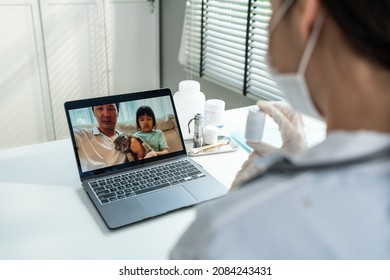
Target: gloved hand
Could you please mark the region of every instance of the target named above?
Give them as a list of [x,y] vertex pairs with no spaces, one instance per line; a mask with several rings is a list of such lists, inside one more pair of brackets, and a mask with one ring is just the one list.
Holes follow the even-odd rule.
[[[257,104],[260,110],[267,114],[278,124],[281,137],[283,141],[283,145],[280,149],[290,154],[294,154],[303,150],[307,148],[307,144],[303,128],[303,121],[301,116],[298,112],[294,111],[290,105],[284,102],[280,101],[265,101],[261,100],[257,102]],[[256,153],[260,155],[267,154],[271,152],[279,151],[279,149],[273,146],[262,142],[258,143],[254,143],[248,142],[248,145],[254,149]]]
[[307,144],[303,128],[303,121],[300,114],[294,111],[289,104],[279,101],[265,101],[261,100],[256,103],[261,110],[267,114],[278,124],[283,144],[280,149],[263,142],[258,143],[248,142],[246,143],[255,150],[250,155],[248,159],[243,165],[241,169],[236,176],[232,185],[232,189],[243,184],[243,183],[261,172],[260,168],[253,162],[256,158],[261,157],[267,154],[279,152],[286,152],[292,154],[297,153],[307,148]]

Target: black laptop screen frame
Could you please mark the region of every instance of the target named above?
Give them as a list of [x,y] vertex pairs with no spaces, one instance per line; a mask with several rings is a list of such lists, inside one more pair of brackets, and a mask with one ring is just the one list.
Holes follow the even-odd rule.
[[[80,177],[82,180],[92,178],[103,174],[124,171],[128,168],[139,166],[140,167],[152,162],[179,157],[187,154],[184,140],[180,132],[180,126],[171,90],[167,87],[162,89],[150,90],[131,93],[118,94],[109,96],[97,97],[93,98],[70,101],[65,102],[64,106],[72,143],[74,148],[74,152]],[[92,106],[97,106],[107,104],[129,102],[139,100],[145,100],[159,97],[169,97],[172,106],[172,110],[175,117],[179,136],[181,143],[182,150],[171,152],[151,158],[148,158],[131,162],[126,162],[122,164],[115,165],[108,167],[90,170],[86,171],[82,170],[81,164],[74,134],[74,129],[70,115],[71,110],[86,108],[92,108]]]

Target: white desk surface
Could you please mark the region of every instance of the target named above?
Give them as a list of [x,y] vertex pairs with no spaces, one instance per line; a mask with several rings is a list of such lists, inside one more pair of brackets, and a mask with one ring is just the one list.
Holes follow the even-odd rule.
[[[9,149],[0,151],[0,259],[139,259],[167,259],[170,250],[195,216],[197,206],[173,212],[116,230],[109,230],[81,186],[71,145],[70,138],[45,143]],[[240,148],[235,152],[197,157],[193,157],[228,188],[248,155],[244,149]],[[247,107],[227,111],[225,117],[225,133],[237,132],[244,133]],[[276,125],[267,119],[263,140],[280,146],[281,141]],[[309,139],[309,143],[316,143],[324,137],[324,126],[309,118],[307,128],[314,137]]]

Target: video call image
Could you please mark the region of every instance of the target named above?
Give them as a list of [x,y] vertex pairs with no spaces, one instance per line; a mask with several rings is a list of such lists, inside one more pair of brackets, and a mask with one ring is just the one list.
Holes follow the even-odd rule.
[[182,150],[183,149],[174,113],[169,96],[117,103],[99,105],[85,108],[71,110],[69,114],[72,126],[82,172],[94,170],[146,159]]

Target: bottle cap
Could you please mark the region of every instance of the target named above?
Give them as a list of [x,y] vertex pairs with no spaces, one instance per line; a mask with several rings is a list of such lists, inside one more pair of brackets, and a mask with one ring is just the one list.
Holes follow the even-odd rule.
[[196,93],[200,91],[200,84],[198,81],[190,80],[184,80],[179,83],[179,91],[184,92],[192,93]]

